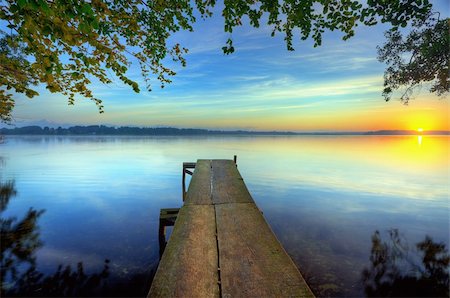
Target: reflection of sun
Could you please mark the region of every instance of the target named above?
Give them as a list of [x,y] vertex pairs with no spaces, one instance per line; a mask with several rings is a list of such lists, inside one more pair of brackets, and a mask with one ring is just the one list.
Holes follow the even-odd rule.
[[422,136],[423,128],[419,128],[417,129],[418,133],[418,144],[421,145],[422,145]]
[[421,145],[422,145],[422,135],[418,135],[420,136],[417,136],[418,140],[418,144]]

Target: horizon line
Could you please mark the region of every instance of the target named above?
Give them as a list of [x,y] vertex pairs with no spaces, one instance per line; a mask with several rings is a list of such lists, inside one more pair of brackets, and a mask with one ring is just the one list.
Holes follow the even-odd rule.
[[187,127],[161,126],[137,126],[127,125],[121,126],[115,125],[111,126],[99,124],[92,125],[76,125],[61,127],[63,126],[54,127],[35,125],[29,125],[10,127],[0,127],[1,130],[13,131],[17,129],[32,128],[40,128],[41,130],[45,130],[45,128],[51,129],[53,131],[60,129],[68,131],[71,129],[78,127],[83,128],[89,128],[102,127],[115,130],[123,128],[146,129],[151,129],[156,130],[163,129],[186,130],[194,130],[203,131],[206,133],[231,133],[266,134],[339,134],[343,135],[348,134],[381,134],[385,133],[390,134],[424,135],[431,134],[439,134],[448,135],[450,134],[450,130],[425,130],[421,131],[410,129],[390,129],[368,130],[353,131],[343,130],[342,131],[336,130],[310,130],[306,131],[284,130],[252,130],[240,128],[236,129],[203,128]]

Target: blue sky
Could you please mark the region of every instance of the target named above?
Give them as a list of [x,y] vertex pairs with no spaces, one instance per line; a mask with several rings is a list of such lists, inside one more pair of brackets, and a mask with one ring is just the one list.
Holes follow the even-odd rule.
[[[137,64],[130,68],[129,76],[142,84],[141,93],[137,94],[117,79],[110,85],[92,84],[94,95],[104,101],[105,113],[99,114],[96,105],[88,100],[77,100],[75,106],[68,106],[67,101],[62,95],[50,93],[40,87],[40,96],[30,100],[18,94],[13,116],[17,124],[80,125],[98,124],[115,125],[191,127],[222,129],[286,130],[299,131],[395,129],[413,129],[417,126],[433,129],[448,129],[449,99],[440,100],[424,91],[417,94],[415,100],[406,107],[397,100],[386,103],[381,96],[384,65],[377,61],[376,47],[384,42],[383,32],[389,27],[382,25],[371,27],[358,27],[355,36],[349,40],[342,41],[342,33],[334,32],[326,33],[321,47],[314,48],[311,40],[301,41],[297,35],[294,40],[295,52],[287,52],[282,34],[270,38],[270,28],[264,27],[257,29],[244,25],[232,34],[236,51],[233,55],[224,55],[221,49],[230,35],[223,32],[223,20],[218,12],[211,18],[197,21],[192,32],[181,32],[174,35],[170,42],[178,42],[190,50],[186,57],[187,67],[168,62],[177,73],[172,83],[161,89],[157,80],[153,80],[153,91],[147,93]],[[445,16],[449,15],[447,1],[433,1],[435,9]]]

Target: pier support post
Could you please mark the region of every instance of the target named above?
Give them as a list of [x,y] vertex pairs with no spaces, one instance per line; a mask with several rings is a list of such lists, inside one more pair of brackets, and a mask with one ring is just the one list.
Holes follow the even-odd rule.
[[193,175],[193,172],[188,169],[195,169],[196,163],[194,162],[185,162],[183,163],[182,178],[182,195],[183,201],[185,200],[186,192],[186,186],[185,182],[186,174]]

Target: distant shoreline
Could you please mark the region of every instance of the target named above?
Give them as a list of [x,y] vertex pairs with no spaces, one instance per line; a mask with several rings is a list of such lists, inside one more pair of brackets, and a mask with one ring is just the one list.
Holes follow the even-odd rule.
[[224,136],[228,135],[241,136],[299,136],[303,135],[308,136],[312,136],[316,135],[321,136],[348,135],[433,135],[442,135],[446,136],[450,135],[450,131],[426,131],[420,132],[413,130],[385,130],[358,132],[301,132],[279,131],[262,131],[232,130],[228,131],[222,130],[216,130],[185,128],[161,127],[148,128],[150,127],[130,127],[126,126],[118,127],[114,127],[99,125],[92,125],[90,126],[74,126],[66,128],[54,128],[35,126],[29,126],[10,128],[0,128],[0,135],[26,135],[85,136],[213,136],[217,135]]

